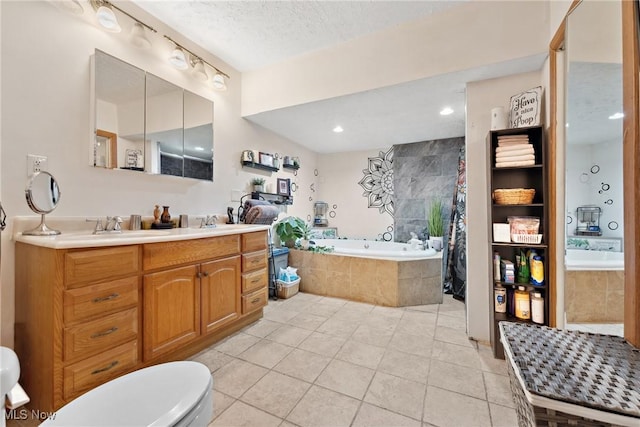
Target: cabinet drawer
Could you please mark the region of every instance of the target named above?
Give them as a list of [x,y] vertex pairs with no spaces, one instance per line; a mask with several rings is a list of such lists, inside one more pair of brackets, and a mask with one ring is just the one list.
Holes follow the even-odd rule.
[[243,293],[264,287],[268,286],[268,277],[266,268],[260,270],[248,273],[244,273],[242,276],[242,289],[241,289]]
[[258,309],[266,305],[268,297],[268,290],[266,287],[264,288],[246,295],[242,295],[242,315],[246,314]]
[[94,316],[107,314],[130,306],[137,305],[138,301],[138,277],[131,277],[110,282],[69,290],[64,292],[64,321],[66,325],[87,318]]
[[247,233],[242,234],[242,252],[252,252],[268,248],[267,247],[267,235],[266,231]]
[[87,357],[127,341],[137,338],[138,328],[138,311],[136,307],[131,309],[120,312],[89,322],[73,327],[65,329],[63,333],[63,342],[64,360],[67,361],[83,357]]
[[190,262],[194,262],[232,255],[240,253],[240,239],[238,234],[218,237],[167,242],[162,242],[147,244],[143,245],[143,266],[144,270],[151,270],[159,268],[178,265]]
[[259,269],[266,268],[268,260],[266,250],[255,252],[242,254],[242,271],[244,272],[253,271]]
[[91,358],[63,368],[63,396],[66,401],[113,378],[134,368],[138,362],[138,349],[136,341],[132,341]]
[[135,245],[127,246],[115,247],[85,251],[73,251],[65,254],[65,284],[69,287],[78,287],[76,285],[104,280],[134,274],[138,272],[140,263],[139,246]]

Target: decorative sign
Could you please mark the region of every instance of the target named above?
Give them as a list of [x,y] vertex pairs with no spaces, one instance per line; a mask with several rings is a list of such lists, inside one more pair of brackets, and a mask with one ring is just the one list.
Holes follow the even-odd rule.
[[542,99],[542,87],[539,86],[513,96],[510,99],[510,119],[509,128],[518,128],[540,125],[540,118]]

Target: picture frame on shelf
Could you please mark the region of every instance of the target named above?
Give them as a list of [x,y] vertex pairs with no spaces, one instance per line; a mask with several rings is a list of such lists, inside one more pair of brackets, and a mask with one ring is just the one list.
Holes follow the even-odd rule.
[[271,154],[260,152],[259,155],[259,163],[266,166],[273,167],[274,167],[274,156]]
[[290,179],[277,178],[277,194],[279,195],[286,196],[290,196]]

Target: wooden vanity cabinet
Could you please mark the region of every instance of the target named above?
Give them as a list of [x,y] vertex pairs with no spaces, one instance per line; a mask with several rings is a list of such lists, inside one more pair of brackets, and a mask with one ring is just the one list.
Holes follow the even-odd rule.
[[267,303],[267,231],[186,240],[100,248],[54,249],[16,242],[16,307],[15,348],[21,363],[21,383],[31,398],[30,407],[44,411],[54,411],[83,393],[113,378],[143,367],[172,360],[182,360],[260,318],[262,314],[261,308]]

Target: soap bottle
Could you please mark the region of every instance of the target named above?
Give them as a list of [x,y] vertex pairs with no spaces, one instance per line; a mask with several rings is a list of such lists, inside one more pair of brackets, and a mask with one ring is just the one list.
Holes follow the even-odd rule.
[[539,324],[544,324],[544,299],[540,292],[533,292],[531,300],[531,318],[534,323]]

